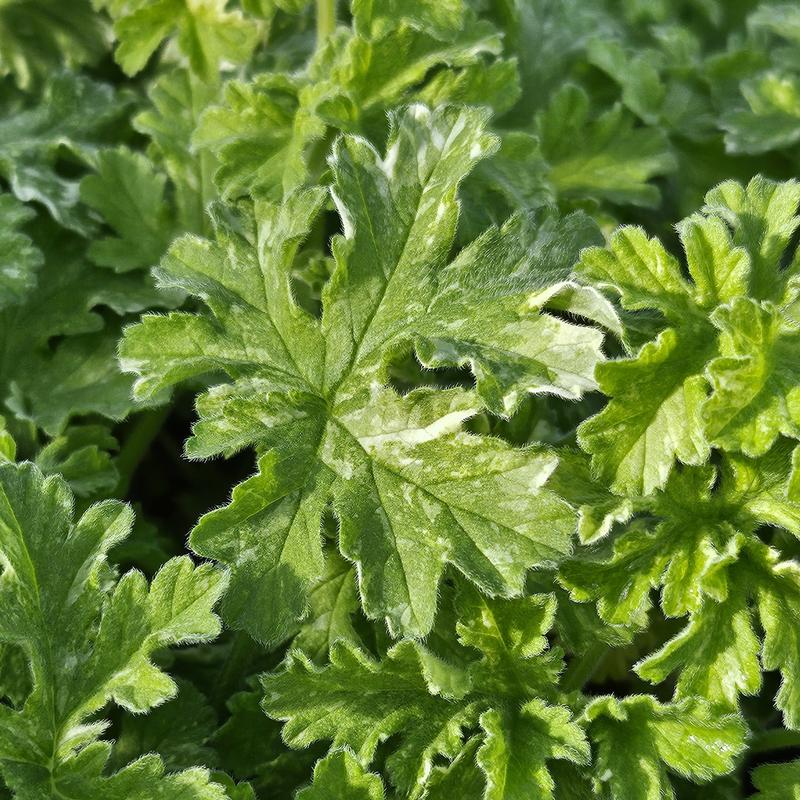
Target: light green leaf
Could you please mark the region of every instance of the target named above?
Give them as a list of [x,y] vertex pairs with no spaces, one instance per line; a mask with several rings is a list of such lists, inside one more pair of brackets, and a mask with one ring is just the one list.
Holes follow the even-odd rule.
[[327,659],[334,642],[340,639],[356,642],[358,638],[352,623],[352,615],[358,610],[358,602],[355,572],[351,564],[333,551],[326,554],[324,576],[309,589],[308,598],[310,610],[309,617],[293,640],[293,647],[305,652],[315,663],[322,663]]
[[713,704],[728,709],[737,709],[739,694],[751,695],[757,693],[761,686],[761,676],[759,660],[759,642],[754,630],[752,615],[746,596],[737,592],[732,592],[722,603],[709,600],[693,614],[689,623],[679,634],[636,666],[636,672],[644,679],[656,683],[663,681],[670,673],[680,670],[677,686],[678,697],[703,697]]
[[782,764],[772,764],[762,765],[755,769],[752,774],[753,784],[758,791],[753,800],[798,800],[800,796],[800,761],[795,761]]
[[703,409],[706,430],[712,443],[727,450],[740,450],[748,456],[757,457],[767,452],[780,434],[800,439],[800,330],[783,319],[779,311],[770,303],[759,304],[752,300],[740,297],[729,305],[719,307],[711,318],[721,331],[719,347],[720,355],[708,364],[708,377],[712,387],[712,394]]
[[[778,184],[757,176],[745,187],[731,180],[708,192],[703,212],[686,219],[678,226],[693,284],[683,277],[677,260],[637,228],[623,227],[613,234],[609,249],[590,248],[583,253],[577,272],[595,283],[619,293],[623,307],[631,311],[658,310],[668,325],[631,358],[600,364],[596,371],[597,384],[611,399],[604,411],[580,425],[578,441],[593,457],[593,468],[616,492],[646,495],[664,486],[675,460],[698,466],[707,458],[711,444],[753,455],[765,454],[779,433],[797,436],[792,342],[796,326],[788,309],[777,304],[792,301],[792,269],[782,269],[781,260],[800,219],[795,214],[800,197],[800,185],[792,181]],[[715,392],[706,403],[707,379]],[[759,305],[759,299],[776,305]]]
[[[486,96],[470,97],[463,70],[471,68],[485,70],[485,58],[501,53],[501,40],[495,28],[466,14],[462,2],[436,0],[398,1],[387,7],[385,3],[359,2],[354,8],[356,28],[352,33],[341,28],[316,51],[305,69],[288,75],[278,72],[259,75],[249,82],[232,82],[226,87],[223,105],[211,108],[204,116],[193,140],[196,146],[214,153],[221,163],[215,179],[224,198],[233,199],[253,192],[276,200],[308,181],[314,183],[324,171],[323,148],[313,146],[333,130],[384,138],[387,110],[419,99],[435,106],[453,101],[485,104]],[[498,99],[507,105],[508,92],[505,87]],[[433,85],[425,87],[430,75]]]
[[194,72],[207,81],[215,81],[221,62],[243,63],[248,59],[256,43],[258,28],[254,22],[245,18],[240,11],[226,11],[229,0],[95,0],[96,5],[109,11],[115,20],[114,31],[119,41],[115,56],[126,75],[134,75],[144,68],[152,55],[162,42],[175,36],[180,49],[187,58]]
[[481,651],[481,659],[470,664],[469,668],[472,684],[478,692],[491,696],[495,700],[504,697],[516,699],[521,696],[549,696],[563,666],[562,655],[559,649],[550,650],[546,635],[553,625],[556,609],[555,597],[551,595],[535,595],[511,600],[489,599],[467,584],[459,587],[457,601],[458,620],[456,628],[461,644]]
[[149,586],[141,573],[129,572],[115,584],[104,560],[108,549],[127,535],[133,518],[127,506],[111,501],[91,506],[76,524],[72,520],[72,497],[61,477],[45,478],[32,464],[0,465],[0,554],[5,568],[0,583],[0,639],[21,646],[30,661],[34,689],[20,711],[4,705],[0,714],[0,768],[8,784],[23,799],[45,796],[54,791],[65,796],[154,797],[222,798],[203,770],[197,769],[162,779],[163,765],[158,757],[148,757],[107,778],[101,776],[111,745],[95,740],[108,724],[102,720],[86,721],[110,700],[134,712],[144,711],[173,696],[176,690],[175,683],[149,660],[156,649],[174,644],[207,640],[219,633],[219,622],[211,609],[225,587],[225,577],[209,565],[195,568],[187,557],[168,561]]
[[334,747],[345,746],[351,747],[363,764],[370,762],[379,743],[394,734],[400,734],[400,742],[387,761],[387,769],[394,783],[407,791],[421,787],[433,760],[438,754],[453,758],[461,747],[461,728],[474,721],[474,711],[469,704],[455,702],[467,689],[466,677],[438,660],[419,645],[406,641],[396,644],[381,662],[374,661],[353,645],[340,641],[333,645],[330,666],[317,670],[303,654],[295,653],[290,656],[285,671],[264,676],[262,680],[265,692],[263,708],[271,717],[286,721],[283,737],[291,747],[305,747],[315,741],[330,740]]
[[571,718],[567,708],[549,706],[539,699],[529,701],[518,710],[503,713],[493,710],[484,713],[480,719],[480,724],[485,733],[484,743],[477,754],[477,761],[486,776],[485,800],[553,800],[555,783],[547,768],[546,760],[562,758],[585,766],[590,761],[590,749],[583,730]]
[[[253,219],[217,216],[217,243],[186,237],[174,243],[159,272],[162,284],[203,298],[212,315],[184,313],[161,317],[145,316],[141,325],[128,329],[120,350],[124,369],[138,373],[135,392],[142,398],[188,377],[223,370],[234,382],[214,387],[197,401],[200,418],[186,451],[194,457],[228,454],[253,444],[261,454],[259,473],[236,490],[231,505],[203,517],[191,538],[194,550],[232,567],[232,586],[222,612],[231,623],[270,643],[286,638],[305,609],[309,584],[322,574],[319,520],[329,498],[340,521],[340,549],[347,558],[358,563],[363,609],[372,618],[386,617],[392,631],[424,636],[432,627],[438,581],[449,562],[488,592],[507,596],[520,593],[529,566],[556,563],[568,549],[574,519],[568,506],[543,486],[557,461],[543,449],[516,450],[498,440],[466,433],[461,424],[480,410],[482,402],[473,392],[418,390],[402,398],[386,386],[388,361],[419,343],[448,335],[459,346],[522,345],[523,334],[536,324],[574,333],[580,349],[599,345],[599,336],[524,306],[553,281],[534,257],[509,274],[506,294],[495,292],[495,315],[459,303],[457,285],[467,281],[476,253],[494,241],[498,263],[511,263],[502,252],[518,245],[493,233],[447,265],[458,217],[457,185],[478,158],[492,151],[495,140],[484,131],[485,111],[446,107],[433,112],[416,105],[395,116],[385,159],[356,136],[339,140],[332,157],[333,195],[345,232],[331,243],[336,265],[324,292],[321,324],[295,305],[291,287],[293,258],[325,196],[319,189],[295,192],[281,205],[257,201]],[[494,377],[488,360],[480,369],[491,387],[513,384],[514,391],[539,389],[527,371]],[[574,378],[563,378],[575,393]]]
[[217,87],[205,83],[186,69],[174,69],[156,79],[148,94],[150,105],[133,118],[133,126],[152,140],[152,157],[155,163],[162,164],[172,184],[176,209],[176,221],[180,230],[203,234],[211,229],[205,208],[216,195],[212,185],[212,176],[215,169],[215,160],[209,152],[195,152],[190,143],[202,113],[217,96]]
[[345,749],[333,752],[315,765],[313,785],[300,791],[297,795],[297,800],[340,800],[345,797],[349,800],[383,800],[384,796],[382,781],[378,775],[366,772],[351,752]]
[[621,700],[604,696],[591,702],[584,713],[590,739],[596,743],[598,750],[593,769],[595,791],[599,797],[617,800],[673,800],[675,794],[670,783],[669,771],[697,782],[706,782],[733,769],[737,757],[745,747],[745,727],[739,716],[714,714],[707,706],[698,703],[662,704],[648,696],[634,695]]

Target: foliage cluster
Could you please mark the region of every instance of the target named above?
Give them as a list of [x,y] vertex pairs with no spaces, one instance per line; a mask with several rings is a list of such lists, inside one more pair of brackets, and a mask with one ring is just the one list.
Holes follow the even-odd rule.
[[712,800],[800,798],[800,181],[800,5],[754,0],[202,0],[0,0],[0,798],[24,800]]

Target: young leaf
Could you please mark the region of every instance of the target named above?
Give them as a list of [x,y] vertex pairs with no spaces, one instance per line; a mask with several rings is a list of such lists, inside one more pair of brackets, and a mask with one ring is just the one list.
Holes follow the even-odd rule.
[[584,713],[590,739],[597,743],[597,757],[593,766],[595,791],[598,796],[615,800],[661,800],[675,796],[670,783],[669,771],[695,781],[707,781],[713,777],[726,774],[733,768],[736,758],[744,748],[745,727],[737,716],[717,716],[702,704],[662,705],[649,696],[635,695],[621,701],[608,697],[598,698],[589,705]]
[[[685,281],[678,263],[657,240],[648,239],[639,228],[621,228],[613,235],[610,250],[590,249],[584,252],[579,271],[597,284],[615,289],[628,310],[654,309],[661,313],[668,326],[632,358],[600,364],[596,373],[601,390],[613,399],[600,414],[582,423],[578,442],[593,455],[593,466],[616,492],[646,495],[664,485],[675,460],[695,466],[707,459],[710,444],[756,457],[767,452],[780,432],[796,435],[796,401],[792,387],[795,360],[784,352],[791,348],[796,323],[771,305],[791,291],[791,270],[782,270],[781,259],[798,222],[796,212],[800,190],[794,182],[778,184],[757,176],[745,187],[728,181],[708,193],[703,213],[686,219],[678,226],[693,283]],[[706,402],[706,376],[714,392]]]
[[315,765],[313,785],[302,790],[296,796],[298,800],[338,800],[345,797],[354,800],[383,800],[384,796],[382,781],[378,775],[366,772],[351,752],[345,749],[333,752]]
[[115,21],[114,30],[119,42],[115,55],[118,62],[127,75],[134,75],[143,69],[154,52],[165,39],[177,36],[178,46],[188,59],[193,71],[209,83],[216,80],[221,61],[243,63],[248,59],[255,45],[258,29],[254,22],[245,18],[240,11],[227,11],[228,0],[210,0],[200,3],[189,0],[96,0],[97,6],[107,9]]
[[223,798],[224,794],[209,783],[206,770],[196,769],[164,777],[161,759],[149,755],[107,778],[102,772],[111,750],[110,743],[97,740],[108,723],[89,719],[110,700],[133,712],[144,712],[174,695],[177,686],[149,660],[157,648],[209,639],[219,632],[219,621],[211,610],[224,588],[224,576],[210,566],[194,567],[189,559],[179,557],[167,563],[149,585],[140,573],[130,571],[115,584],[105,561],[106,552],[129,533],[133,515],[125,505],[112,501],[91,506],[75,524],[72,519],[72,496],[60,477],[45,478],[32,464],[0,464],[0,555],[5,569],[0,580],[0,639],[21,646],[30,662],[34,688],[20,710],[3,705],[0,714],[0,769],[7,783],[22,798],[59,794],[69,796],[196,798]]

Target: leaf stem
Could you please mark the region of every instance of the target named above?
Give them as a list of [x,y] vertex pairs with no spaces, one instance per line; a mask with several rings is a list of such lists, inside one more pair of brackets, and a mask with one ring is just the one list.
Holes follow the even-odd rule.
[[566,668],[561,681],[561,688],[566,692],[580,690],[591,678],[599,666],[608,649],[607,645],[601,642],[595,642],[581,655],[576,655]]
[[749,750],[751,754],[763,753],[793,747],[800,747],[800,731],[781,729],[769,729],[755,734],[750,741]]
[[329,36],[332,34],[336,27],[336,0],[317,0],[316,7],[317,49],[320,49]]
[[168,404],[161,407],[145,411],[140,414],[125,440],[116,459],[116,465],[119,475],[119,479],[113,495],[122,499],[127,496],[132,478],[137,468],[147,452],[153,440],[159,432],[172,407]]

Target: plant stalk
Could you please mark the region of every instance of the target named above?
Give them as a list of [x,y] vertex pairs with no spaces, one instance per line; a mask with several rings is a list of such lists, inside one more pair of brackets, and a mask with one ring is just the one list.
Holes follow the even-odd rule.
[[320,49],[328,38],[336,28],[336,0],[317,0],[316,7],[317,49]]
[[151,444],[161,429],[171,409],[170,404],[162,407],[142,412],[123,443],[116,461],[119,478],[114,494],[115,497],[123,498],[127,496],[133,476],[141,461],[147,453]]
[[591,678],[599,666],[608,649],[606,645],[601,642],[594,642],[582,655],[574,657],[565,670],[561,683],[561,688],[566,692],[580,690]]

